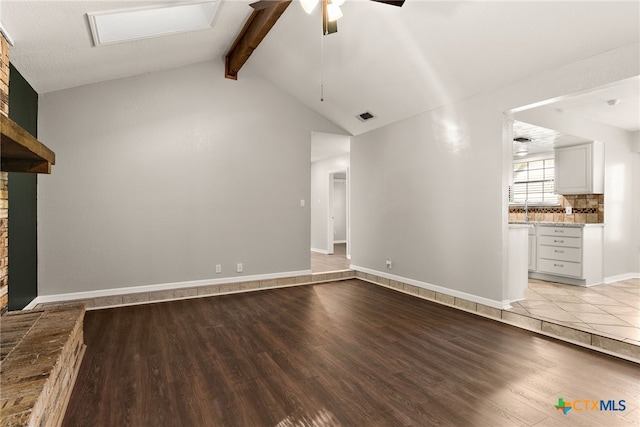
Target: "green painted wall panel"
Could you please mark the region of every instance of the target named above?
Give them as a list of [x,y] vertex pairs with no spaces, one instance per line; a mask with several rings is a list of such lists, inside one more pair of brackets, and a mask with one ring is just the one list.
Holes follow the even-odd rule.
[[[15,173],[9,173],[9,282],[9,310],[20,310],[32,301],[37,295],[37,174]],[[37,138],[38,106],[38,94],[15,68],[11,64],[10,71],[9,98],[9,117]]]

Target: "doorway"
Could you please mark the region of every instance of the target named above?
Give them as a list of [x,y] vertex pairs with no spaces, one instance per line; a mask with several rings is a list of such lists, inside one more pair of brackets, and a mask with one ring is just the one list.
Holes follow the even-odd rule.
[[351,140],[350,136],[313,132],[311,140],[311,186],[310,201],[311,237],[310,241],[311,261],[312,273],[348,269],[351,250],[350,237],[350,144]]
[[[348,170],[331,172],[328,174],[329,184],[329,199],[327,214],[327,254],[333,254],[337,252],[344,255],[349,259],[350,258],[349,245],[349,232],[350,230],[348,204],[349,197]],[[339,249],[335,249],[337,245],[340,245]]]

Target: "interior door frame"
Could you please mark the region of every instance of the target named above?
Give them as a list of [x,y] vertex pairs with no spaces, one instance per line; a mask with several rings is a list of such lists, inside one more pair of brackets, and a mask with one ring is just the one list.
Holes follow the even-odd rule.
[[345,183],[346,199],[345,203],[346,225],[346,257],[350,260],[350,237],[351,233],[350,208],[350,168],[346,167],[345,169],[329,171],[327,180],[328,186],[327,221],[327,254],[334,254],[334,185],[335,175],[338,173],[345,173]]

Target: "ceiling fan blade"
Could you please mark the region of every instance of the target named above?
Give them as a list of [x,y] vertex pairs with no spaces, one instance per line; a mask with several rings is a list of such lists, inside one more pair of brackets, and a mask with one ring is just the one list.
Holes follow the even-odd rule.
[[404,4],[405,0],[370,0],[378,2],[395,6],[400,7]]
[[262,10],[273,6],[277,4],[284,2],[288,0],[259,0],[259,1],[249,4],[254,10]]
[[337,21],[329,21],[328,16],[328,0],[322,0],[322,6],[323,28],[323,35],[333,34],[337,32]]

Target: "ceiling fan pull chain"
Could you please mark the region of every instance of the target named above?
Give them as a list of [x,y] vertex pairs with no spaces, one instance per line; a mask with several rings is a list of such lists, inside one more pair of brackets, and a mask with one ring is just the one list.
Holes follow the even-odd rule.
[[324,103],[324,33],[321,37],[321,94],[320,101]]

